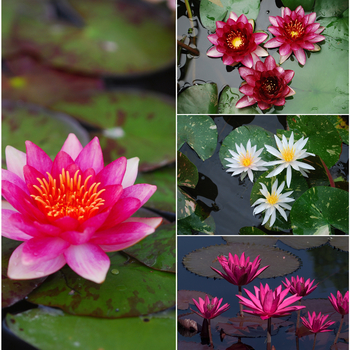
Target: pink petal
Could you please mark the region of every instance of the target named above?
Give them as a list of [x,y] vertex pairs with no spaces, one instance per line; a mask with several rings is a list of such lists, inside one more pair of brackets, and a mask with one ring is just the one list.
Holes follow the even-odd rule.
[[208,53],[206,53],[208,57],[215,57],[213,58],[222,57],[224,54],[221,52],[217,51],[217,49],[215,46],[211,48],[206,52]]
[[254,70],[250,68],[244,67],[240,67],[239,69],[239,73],[241,77],[245,80],[246,80],[246,76],[250,75],[254,76]]
[[14,215],[21,215],[21,214],[12,210],[6,209],[2,209],[2,230],[1,232],[2,236],[6,237],[10,239],[21,241],[27,241],[27,240],[32,238],[33,237],[29,235],[24,232],[18,228],[13,226],[13,220],[11,220],[11,216]]
[[311,24],[315,22],[316,18],[316,14],[314,11],[312,14],[311,12],[308,16],[307,14],[308,20],[308,24]]
[[91,238],[96,231],[96,229],[92,227],[86,227],[82,232],[80,231],[76,231],[70,230],[72,231],[66,231],[62,232],[60,237],[65,241],[69,242],[69,246],[71,244],[76,246],[79,245],[84,244],[90,241]]
[[273,38],[271,39],[264,44],[264,47],[267,48],[271,48],[280,47],[282,44],[282,42],[281,42],[275,38]]
[[253,53],[258,56],[263,57],[268,56],[268,52],[260,46],[257,46],[256,50]]
[[325,37],[322,35],[317,35],[312,39],[307,40],[312,43],[315,43],[325,40]]
[[314,44],[313,44],[309,42],[304,42],[299,44],[301,48],[309,50],[314,50]]
[[64,216],[66,217],[63,217],[54,221],[54,225],[64,231],[74,230],[78,228],[79,226],[79,221],[76,219],[68,216]]
[[[104,192],[101,193],[99,197],[105,200],[104,205],[99,209],[102,210],[105,208],[111,207],[117,202],[121,195],[123,191],[123,189],[122,185],[110,185],[104,187]],[[98,191],[101,188],[99,187]]]
[[52,161],[48,155],[39,147],[30,141],[25,141],[26,147],[26,157],[27,159],[26,164],[31,166],[37,170],[39,172],[43,174],[47,174],[45,173],[47,172],[51,173]]
[[281,99],[277,99],[273,104],[276,106],[283,106],[285,103],[285,98],[279,98]]
[[[226,24],[226,22],[220,21],[216,21],[216,25],[217,29],[219,29],[223,28]],[[218,32],[217,30],[216,32]]]
[[255,98],[252,98],[248,96],[244,96],[237,102],[235,107],[238,108],[242,108],[250,106],[256,103],[257,102]]
[[126,170],[122,183],[123,188],[126,188],[134,184],[135,181],[137,176],[138,170],[139,158],[135,157],[134,158],[128,159],[127,162]]
[[254,93],[254,87],[248,84],[243,84],[245,85],[242,85],[239,89],[240,92],[248,96],[252,96]]
[[269,20],[270,22],[273,26],[278,27],[278,23],[276,19],[276,17],[270,16],[269,15]]
[[237,21],[238,17],[235,12],[231,11],[233,12],[230,12],[229,18],[235,21]]
[[214,34],[207,35],[209,36],[207,37],[208,39],[212,44],[216,45],[218,44],[217,39],[218,41],[218,36],[216,33]]
[[79,154],[75,161],[80,168],[83,172],[91,167],[97,175],[104,167],[102,151],[99,142],[99,140],[96,136],[93,140],[88,143]]
[[286,43],[284,44],[279,48],[279,52],[281,56],[289,56],[291,54],[292,50],[289,44]]
[[269,109],[271,106],[272,105],[261,101],[258,101],[258,105],[261,110]]
[[2,180],[5,180],[17,186],[18,187],[23,191],[29,195],[29,193],[28,188],[26,184],[19,176],[14,173],[4,169],[2,169],[2,174],[1,176]]
[[40,188],[40,183],[37,179],[43,180],[43,179],[47,180],[47,176],[46,174],[44,175],[38,171],[38,170],[31,166],[27,165],[25,165],[23,171],[27,187],[27,192],[36,196],[40,194],[39,193],[36,188],[33,187],[36,186]]
[[120,198],[122,199],[125,198],[129,198],[131,197],[136,198],[141,201],[141,206],[145,204],[152,195],[153,195],[157,188],[157,186],[148,184],[139,184],[128,187],[124,190]]
[[295,72],[292,70],[285,70],[285,74],[284,79],[286,82],[287,83],[289,83],[292,79],[294,76]]
[[107,273],[110,266],[110,261],[108,257],[101,248],[93,244],[89,243],[86,243],[81,245],[76,246],[72,245],[65,251],[64,255],[68,265],[78,274],[84,278],[92,281],[96,283],[100,283],[104,282]]
[[[60,151],[56,156],[53,163],[51,173],[54,179],[59,179],[59,175],[61,175],[63,169],[67,170],[67,169],[70,165],[74,164],[74,160],[72,159],[70,155],[63,151]],[[75,175],[73,174],[69,174],[73,176]]]
[[124,221],[125,222],[136,222],[143,223],[154,228],[155,229],[160,225],[163,220],[161,217],[144,218],[136,217],[131,217]]
[[277,38],[279,42],[280,41],[284,39],[279,36],[283,36],[283,31],[278,27],[277,27],[272,26],[268,27],[268,29],[272,35],[273,34],[275,37],[279,37]]
[[296,57],[298,61],[301,65],[305,65],[306,61],[306,56],[304,51],[301,47],[300,49],[294,51],[293,49],[293,52]]
[[248,22],[248,21],[247,17],[243,14],[239,16],[236,22],[240,22],[244,24],[247,24]]
[[247,67],[252,68],[253,66],[253,60],[251,54],[249,54],[245,56],[244,57],[241,63]]
[[276,67],[276,63],[273,57],[272,56],[268,56],[265,60],[264,64],[267,71],[268,70],[272,70]]
[[22,152],[11,146],[6,146],[5,150],[7,170],[15,174],[23,180],[24,180],[23,169],[24,165],[26,165],[26,153]]
[[265,33],[254,33],[253,36],[255,43],[259,45],[261,43],[266,40],[266,38],[269,36]]
[[62,254],[61,255],[51,260],[43,262],[36,262],[31,265],[23,265],[22,260],[22,252],[25,242],[15,249],[9,260],[8,272],[7,273],[9,278],[18,280],[29,279],[33,279],[49,275],[57,271],[64,266],[66,262]]
[[67,138],[62,147],[61,150],[65,152],[74,160],[78,157],[79,153],[83,150],[83,148],[80,142],[76,136],[75,134],[70,133]]
[[43,262],[54,259],[61,255],[70,245],[69,243],[58,237],[49,237],[45,238],[33,238],[29,240],[23,245],[22,252],[22,265],[32,265],[41,262]]
[[234,57],[229,56],[224,54],[222,60],[225,65],[231,65],[236,62],[235,61],[233,58]]

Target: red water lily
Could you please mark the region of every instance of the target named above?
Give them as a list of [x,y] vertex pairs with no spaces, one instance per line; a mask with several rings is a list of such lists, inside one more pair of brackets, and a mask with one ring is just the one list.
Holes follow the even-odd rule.
[[227,21],[228,22],[218,21],[216,23],[216,33],[208,36],[208,39],[214,46],[206,52],[209,57],[222,57],[222,60],[225,65],[234,65],[240,63],[248,67],[252,67],[253,65],[254,58],[258,56],[267,56],[268,54],[266,50],[259,46],[268,36],[266,33],[253,33],[254,28],[253,27],[254,21],[248,21],[247,17],[243,14],[238,17],[234,12],[231,12]]
[[191,309],[194,312],[200,316],[208,320],[209,320],[218,316],[222,313],[226,311],[230,308],[230,305],[227,303],[223,305],[220,307],[223,298],[219,299],[217,297],[213,298],[210,302],[210,300],[207,294],[204,301],[203,299],[199,297],[198,303],[195,299],[192,299],[197,308],[198,308],[199,312],[196,311]]
[[2,209],[2,235],[8,238],[24,242],[16,248],[9,260],[8,277],[14,279],[31,279],[49,275],[57,271],[67,263],[76,273],[89,280],[99,283],[103,283],[111,262],[106,252],[122,250],[136,243],[153,232],[161,222],[162,218],[141,218],[131,217],[151,196],[156,191],[156,186],[145,184],[134,185],[138,169],[138,158],[128,159],[121,157],[105,167],[99,141],[96,137],[84,148],[75,135],[71,133],[53,161],[43,150],[30,141],[26,141],[26,154],[10,146],[6,147],[6,156],[7,170],[2,170],[2,194],[15,210]]
[[287,85],[292,79],[294,75],[294,70],[285,70],[281,67],[277,66],[273,56],[268,56],[263,63],[259,58],[254,64],[252,68],[244,67],[239,68],[239,72],[241,76],[245,81],[238,90],[245,95],[236,104],[236,108],[242,108],[253,105],[257,102],[260,109],[264,110],[272,107],[272,105],[278,106],[282,106],[286,103],[285,98],[294,95],[295,91]]
[[326,329],[330,326],[336,322],[332,321],[327,321],[326,323],[326,319],[330,316],[328,315],[321,315],[321,311],[316,317],[316,313],[314,311],[311,315],[309,311],[308,314],[308,319],[307,321],[306,317],[301,317],[302,322],[304,326],[308,328],[312,333],[319,333],[331,331],[330,329]]
[[274,48],[279,47],[280,59],[280,65],[291,55],[292,51],[301,65],[305,65],[306,61],[306,57],[304,49],[312,51],[319,51],[320,47],[316,43],[324,40],[325,36],[319,35],[325,28],[318,23],[315,23],[316,13],[311,13],[306,16],[302,6],[298,6],[295,11],[292,11],[288,8],[282,8],[282,17],[278,16],[274,17],[270,15],[269,19],[272,25],[268,29],[275,37],[270,40],[263,46],[267,48]]
[[337,290],[337,297],[335,297],[331,292],[331,296],[328,297],[335,310],[342,315],[348,314],[349,312],[349,291],[346,292],[343,297],[339,290],[338,292]]
[[309,294],[315,289],[317,288],[318,284],[317,282],[317,284],[313,286],[314,280],[310,282],[310,279],[307,279],[306,282],[302,276],[301,279],[298,275],[296,278],[292,277],[290,282],[286,277],[286,282],[282,281],[282,282],[286,288],[290,288],[290,293],[292,294],[296,294],[299,296],[305,296]]

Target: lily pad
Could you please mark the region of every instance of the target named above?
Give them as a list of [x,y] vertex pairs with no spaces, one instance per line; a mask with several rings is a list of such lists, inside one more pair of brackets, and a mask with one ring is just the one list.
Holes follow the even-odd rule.
[[111,320],[98,318],[73,316],[52,308],[40,307],[15,315],[8,314],[6,321],[11,331],[19,337],[37,348],[55,350],[80,348],[88,350],[104,349],[105,350],[116,350],[116,343],[119,350],[135,349],[140,348],[140,344],[145,344],[153,349],[158,350],[175,348],[175,339],[174,335],[175,323],[175,316],[173,312],[165,316],[132,317],[124,319],[117,319]]
[[[50,112],[37,106],[7,101],[2,101],[2,143],[3,147],[2,154],[3,167],[5,167],[5,146],[10,145],[25,153],[25,141],[30,140],[41,148],[53,159],[60,150],[69,133],[75,133],[82,144],[85,145],[89,142],[89,138],[85,130],[73,119],[59,114]],[[38,132],[38,126],[40,126],[40,132]]]
[[282,0],[282,2],[284,6],[289,8],[293,11],[299,6],[301,5],[306,12],[308,12],[312,11],[314,4],[314,0]]
[[190,196],[183,190],[179,187],[177,190],[177,218],[178,220],[186,218],[193,214],[197,205],[195,200]]
[[179,290],[177,294],[177,309],[181,310],[185,310],[189,308],[189,304],[195,305],[192,299],[196,299],[198,302],[199,297],[200,297],[204,300],[206,295],[208,295],[209,299],[210,299],[214,298],[212,296],[206,293],[199,291]]
[[211,278],[223,278],[210,268],[211,266],[222,272],[224,271],[218,261],[217,257],[221,255],[228,257],[228,253],[240,256],[244,252],[246,257],[250,257],[251,262],[259,255],[261,260],[260,267],[271,265],[267,269],[260,274],[257,278],[264,278],[279,277],[294,272],[300,267],[300,260],[289,252],[276,248],[263,245],[236,243],[238,244],[217,245],[204,248],[198,249],[190,253],[183,258],[183,265],[190,271],[198,275]]
[[100,285],[84,279],[78,275],[66,266],[56,273],[47,278],[46,282],[29,295],[28,300],[34,303],[49,306],[58,307],[70,314],[108,318],[133,317],[161,311],[173,306],[175,302],[175,281],[174,274],[151,269],[132,259],[126,257],[121,253],[117,252],[109,254],[111,261],[111,266],[104,283]]
[[343,118],[340,116],[333,115],[331,116],[327,116],[328,120],[333,124],[339,133],[340,136],[343,142],[349,145],[349,128],[348,121],[347,121]]
[[198,172],[197,168],[183,153],[179,152],[178,153],[177,163],[178,169],[178,174],[177,185],[191,188],[195,188],[198,182]]
[[335,2],[331,0],[315,0],[315,3],[314,10],[317,14],[318,17],[325,17],[338,16],[342,14],[349,6],[349,4],[347,0],[339,0]]
[[294,249],[300,250],[301,249],[308,249],[318,247],[322,245],[327,243],[330,239],[327,237],[317,237],[313,236],[305,237],[300,237],[296,238],[295,236],[293,237],[287,237],[279,238],[280,241],[285,244]]
[[124,252],[151,268],[157,270],[171,272],[175,273],[175,262],[176,258],[175,241],[176,234],[175,231],[175,224],[161,225],[155,232],[131,247],[124,250]]
[[82,27],[73,26],[66,22],[49,19],[41,14],[32,13],[29,6],[28,11],[23,11],[17,21],[15,27],[16,39],[22,49],[40,57],[44,63],[69,70],[91,74],[125,76],[154,72],[170,65],[174,58],[174,47],[173,43],[174,33],[173,25],[159,8],[144,3],[121,0],[92,0],[88,3],[83,0],[71,0],[70,3],[81,16],[84,24]]
[[23,299],[31,292],[41,284],[45,281],[46,277],[30,280],[13,280],[8,278],[7,275],[8,262],[12,252],[22,243],[17,241],[12,240],[2,237],[2,307],[8,307]]
[[[303,115],[299,116],[288,116],[287,120],[290,130],[300,134],[300,136],[308,137],[309,139],[305,147],[309,152],[314,153],[321,157],[322,159],[329,168],[335,164],[339,159],[342,149],[342,142],[336,129],[332,123],[328,120],[327,116],[323,116],[319,115],[315,116],[310,116]],[[299,139],[298,135],[296,135],[295,140]]]
[[293,233],[299,235],[330,235],[332,232],[332,228],[336,228],[347,234],[349,233],[349,220],[348,216],[349,208],[349,201],[348,192],[335,188],[321,186],[311,188],[295,201],[291,210],[290,217],[292,225]]
[[343,237],[337,236],[339,237],[330,237],[329,244],[335,248],[339,249],[343,251],[349,251],[349,238],[347,237]]
[[195,85],[191,86],[182,91],[179,95],[177,101],[177,114],[216,114],[218,106],[218,92],[217,85],[213,83],[205,83],[207,84]]
[[347,9],[342,15],[341,17],[328,17],[322,18],[316,21],[321,24],[320,25],[325,27],[325,30],[321,33],[327,35],[336,39],[341,39],[348,40],[348,36],[345,34],[348,34],[349,30],[349,13]]
[[260,5],[260,0],[220,0],[219,4],[211,0],[202,0],[200,3],[200,18],[202,23],[204,27],[213,32],[215,31],[216,27],[215,25],[216,21],[226,21],[228,18],[231,11],[235,12],[238,16],[243,13],[248,19],[256,19],[259,13]]
[[[262,245],[275,246],[278,239],[279,238],[271,236],[267,237],[255,237],[235,236],[224,236],[222,237],[228,244],[232,245],[238,243],[244,243],[257,244]],[[259,231],[263,232],[260,230],[259,230]]]
[[178,115],[177,120],[177,146],[179,150],[186,141],[190,147],[195,150],[199,157],[204,161],[212,156],[216,148],[218,136],[217,127],[213,120],[208,116],[198,116],[182,115]]

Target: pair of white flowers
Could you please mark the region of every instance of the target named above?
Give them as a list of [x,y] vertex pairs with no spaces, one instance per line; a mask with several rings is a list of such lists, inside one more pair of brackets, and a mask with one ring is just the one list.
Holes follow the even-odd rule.
[[[251,141],[248,140],[246,148],[241,144],[239,147],[236,143],[236,152],[229,150],[233,158],[225,158],[229,163],[227,172],[233,172],[231,176],[241,174],[241,181],[247,175],[253,183],[253,171],[264,171],[269,170],[264,166],[269,166],[280,165],[265,177],[269,178],[278,175],[287,167],[287,172],[286,181],[289,189],[292,177],[292,168],[300,172],[305,178],[310,170],[316,169],[308,164],[299,161],[297,160],[316,155],[307,152],[303,147],[307,144],[308,139],[303,137],[294,143],[294,133],[292,132],[288,142],[286,137],[282,135],[282,142],[275,134],[275,138],[278,150],[271,146],[265,145],[267,151],[279,159],[271,162],[265,162],[259,157],[263,149],[256,150],[256,145],[251,146]],[[260,183],[262,187],[260,191],[265,198],[258,199],[252,206],[259,205],[254,209],[253,214],[257,214],[265,210],[265,216],[263,222],[263,226],[271,217],[270,226],[272,226],[276,219],[276,209],[287,222],[287,217],[284,209],[292,209],[287,203],[295,200],[289,196],[293,191],[282,194],[284,186],[284,180],[278,188],[278,179],[274,183],[270,193],[264,184]]]

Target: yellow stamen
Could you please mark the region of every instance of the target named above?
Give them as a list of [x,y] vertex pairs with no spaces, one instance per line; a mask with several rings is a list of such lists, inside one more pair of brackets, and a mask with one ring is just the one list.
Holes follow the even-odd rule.
[[239,37],[237,37],[233,39],[231,43],[232,43],[233,47],[237,48],[241,46],[243,42],[241,38]]
[[279,196],[276,195],[274,191],[272,194],[268,194],[268,196],[266,198],[267,202],[272,205],[276,204],[278,202]]
[[252,165],[253,162],[252,161],[251,155],[248,153],[246,155],[241,158],[241,165],[245,166],[246,167],[250,167],[248,166]]
[[281,153],[283,158],[286,162],[289,162],[293,160],[294,158],[295,151],[294,148],[290,149],[289,146],[288,147],[283,149]]

